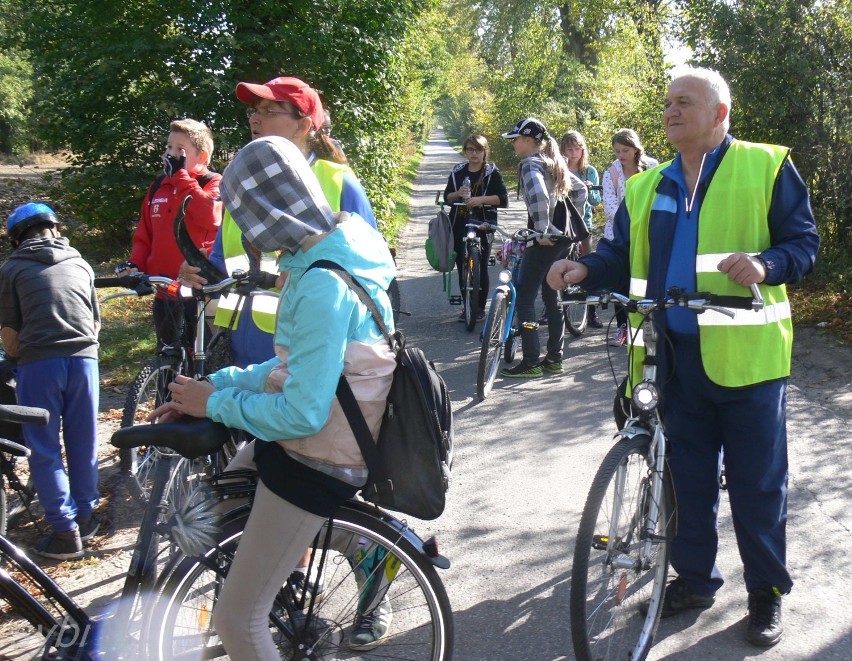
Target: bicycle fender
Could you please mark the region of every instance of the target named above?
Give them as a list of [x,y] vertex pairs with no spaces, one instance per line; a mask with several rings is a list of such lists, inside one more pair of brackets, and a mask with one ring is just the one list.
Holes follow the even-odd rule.
[[636,419],[629,419],[623,428],[616,433],[614,437],[619,440],[630,439],[643,435],[650,437],[649,431],[640,425]]
[[417,534],[407,523],[399,520],[387,512],[372,505],[360,501],[350,500],[341,505],[341,509],[347,509],[380,519],[383,523],[387,524],[410,543],[434,566],[441,569],[448,569],[451,563],[448,558],[438,553],[437,543],[434,537],[424,541]]

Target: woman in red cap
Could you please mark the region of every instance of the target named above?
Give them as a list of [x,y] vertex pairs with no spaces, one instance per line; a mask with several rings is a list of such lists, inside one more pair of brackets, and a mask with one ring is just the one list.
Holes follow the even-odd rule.
[[[264,84],[238,83],[236,90],[237,98],[248,106],[246,113],[249,120],[252,140],[264,137],[283,137],[294,143],[304,155],[318,179],[332,211],[345,211],[356,214],[377,229],[375,217],[365,190],[350,167],[346,163],[346,158],[324,129],[325,113],[318,92],[303,81],[294,77],[278,77]],[[240,297],[234,294],[220,298],[214,323],[221,327],[233,327],[231,342],[234,363],[238,366],[261,363],[273,356],[272,334],[274,327],[277,300],[269,297],[254,297],[244,300],[241,308],[236,314],[237,324],[232,323]],[[250,264],[242,243],[242,235],[227,211],[210,255],[210,262],[229,274],[238,269],[249,270]],[[188,284],[199,287],[207,282],[198,275],[199,269],[183,264],[180,278]],[[274,259],[261,261],[261,268],[275,272]]]

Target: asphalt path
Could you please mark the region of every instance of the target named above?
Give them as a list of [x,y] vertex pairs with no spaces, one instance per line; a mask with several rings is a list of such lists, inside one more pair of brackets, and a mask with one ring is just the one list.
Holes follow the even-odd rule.
[[[611,416],[613,380],[607,355],[613,355],[616,372],[625,371],[626,350],[607,347],[603,330],[589,330],[583,337],[566,339],[564,374],[533,380],[498,380],[488,399],[480,403],[475,392],[481,322],[471,334],[456,320],[461,308],[449,305],[440,274],[430,269],[423,248],[437,190],[443,190],[451,167],[462,159],[437,130],[427,145],[411,200],[411,219],[399,238],[398,262],[403,308],[412,314],[399,322],[408,339],[436,363],[451,391],[455,415],[455,464],[446,513],[435,522],[411,522],[423,538],[434,533],[453,566],[441,574],[453,605],[455,622],[455,658],[462,660],[529,659],[573,659],[569,622],[569,591],[574,540],[588,487],[617,430]],[[797,387],[793,379],[789,392],[790,483],[789,488],[788,563],[796,585],[784,602],[785,636],[776,647],[763,651],[744,642],[746,597],[726,495],[721,502],[719,566],[727,580],[713,608],[696,615],[684,615],[662,622],[650,659],[731,660],[759,657],[763,660],[852,660],[852,578],[847,573],[852,537],[852,460],[848,443],[850,416],[825,406]],[[510,209],[500,212],[500,224],[515,229],[525,222],[524,204],[510,190]],[[457,276],[453,272],[453,294],[458,292]],[[499,267],[491,267],[493,287]]]

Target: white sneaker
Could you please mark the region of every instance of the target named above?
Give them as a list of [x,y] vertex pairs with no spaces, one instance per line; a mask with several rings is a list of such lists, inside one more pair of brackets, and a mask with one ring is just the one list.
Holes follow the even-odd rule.
[[393,618],[392,608],[386,594],[377,607],[371,612],[356,617],[349,643],[350,648],[354,650],[369,650],[381,645],[389,631]]

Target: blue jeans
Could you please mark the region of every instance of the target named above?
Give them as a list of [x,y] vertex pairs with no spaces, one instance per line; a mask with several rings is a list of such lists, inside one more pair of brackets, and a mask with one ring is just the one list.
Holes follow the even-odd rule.
[[[29,463],[34,485],[48,522],[56,533],[76,528],[75,517],[88,518],[98,502],[97,415],[99,400],[99,373],[97,360],[92,358],[49,358],[19,365],[17,369],[17,397],[21,405],[45,408],[50,412],[50,420],[47,426],[23,425],[24,438],[31,452]],[[68,471],[63,464],[60,442],[60,420]]]
[[[551,265],[566,255],[569,249],[568,245],[546,246],[534,244],[526,248],[521,263],[520,271],[516,288],[517,300],[515,313],[520,327],[526,322],[537,325],[538,316],[535,311],[536,302],[540,291],[548,317],[548,330],[547,353],[548,357],[561,360],[564,334],[564,318],[561,310],[557,303],[557,293],[546,284],[545,279]],[[537,327],[533,329],[522,329],[523,360],[529,364],[537,364],[540,357],[540,344]]]
[[671,445],[670,466],[674,480],[678,511],[678,529],[672,548],[672,566],[694,593],[705,595],[713,594],[724,582],[715,562],[718,544],[719,472],[723,459],[735,534],[744,569],[744,579],[747,591],[775,586],[782,593],[789,592],[793,584],[786,567],[787,482],[788,474],[786,423],[786,378],[740,388],[725,388],[710,381],[704,371],[697,337],[671,334],[675,372],[663,390],[664,420]]

